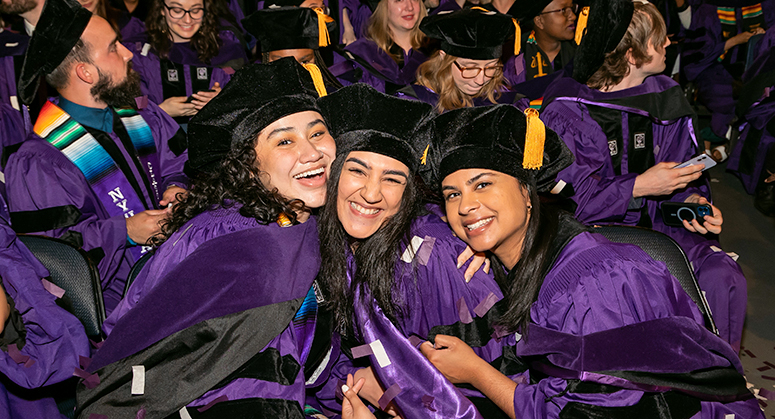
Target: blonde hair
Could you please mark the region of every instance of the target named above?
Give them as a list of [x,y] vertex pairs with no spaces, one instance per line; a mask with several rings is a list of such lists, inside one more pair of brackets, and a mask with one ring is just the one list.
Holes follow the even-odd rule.
[[[397,62],[400,57],[391,54],[390,50],[394,44],[388,18],[387,2],[397,0],[381,0],[378,4],[373,13],[369,19],[365,34],[367,38],[375,42],[377,46],[389,55]],[[423,2],[418,1],[420,10],[417,21],[411,31],[411,43],[413,49],[419,49],[423,44],[426,38],[424,34],[419,29],[419,25],[423,18],[427,16],[427,10]]]
[[629,62],[627,58],[628,51],[637,68],[652,61],[653,57],[648,55],[648,44],[650,40],[656,50],[661,51],[664,47],[667,37],[667,32],[665,23],[657,8],[651,3],[636,2],[632,19],[625,35],[614,50],[606,54],[603,65],[588,79],[587,84],[592,89],[604,89],[619,84],[629,73]]
[[477,95],[471,96],[461,91],[456,85],[451,73],[453,62],[459,58],[449,54],[441,55],[440,51],[436,51],[432,57],[418,67],[417,83],[434,91],[439,97],[436,108],[439,113],[449,110],[473,106],[473,99],[483,97],[494,104],[500,96],[503,87],[507,87],[505,78],[502,71],[497,74],[483,86]]

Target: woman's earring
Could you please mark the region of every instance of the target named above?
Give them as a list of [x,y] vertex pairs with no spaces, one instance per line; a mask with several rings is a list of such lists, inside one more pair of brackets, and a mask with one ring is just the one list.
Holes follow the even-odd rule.
[[527,208],[529,210],[533,209],[532,208],[532,205],[528,205]]

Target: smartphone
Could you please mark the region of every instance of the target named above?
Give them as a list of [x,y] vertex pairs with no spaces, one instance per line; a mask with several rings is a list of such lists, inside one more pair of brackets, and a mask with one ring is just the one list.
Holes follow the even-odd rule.
[[696,219],[702,224],[705,215],[713,216],[713,212],[711,206],[707,204],[687,203],[675,202],[663,202],[661,205],[661,210],[663,222],[669,226],[683,226],[682,219],[690,222],[694,219]]
[[[191,97],[190,95],[184,103],[189,103],[196,99],[194,97],[193,94]],[[213,92],[216,90],[212,89],[207,89],[209,90],[199,91],[202,92]]]
[[704,165],[703,171],[708,169],[716,165],[716,161],[708,155],[703,153],[689,160],[674,167],[675,168],[682,168],[687,167],[691,165],[697,165],[699,164]]

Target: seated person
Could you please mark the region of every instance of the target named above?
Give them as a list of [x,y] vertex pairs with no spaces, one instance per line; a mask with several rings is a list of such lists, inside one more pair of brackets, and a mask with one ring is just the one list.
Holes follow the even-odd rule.
[[420,28],[428,37],[441,41],[441,49],[434,53],[429,60],[422,64],[418,70],[417,84],[412,85],[410,89],[402,89],[397,96],[413,97],[432,105],[440,112],[463,107],[479,106],[497,103],[514,104],[521,109],[525,109],[528,103],[522,95],[508,90],[508,83],[504,78],[501,58],[503,42],[514,33],[515,27],[512,18],[476,7],[454,12],[439,14],[424,19]]
[[557,176],[565,184],[564,195],[575,190],[576,218],[586,224],[619,224],[649,227],[669,235],[683,248],[692,264],[700,286],[704,291],[722,338],[739,351],[747,300],[746,281],[738,264],[721,249],[714,236],[721,232],[723,218],[720,209],[711,205],[713,215],[673,228],[663,222],[660,206],[665,201],[710,204],[710,187],[707,179],[701,179],[703,165],[673,168],[698,154],[697,134],[692,121],[694,114],[677,82],[660,74],[665,68],[665,47],[668,43],[664,22],[653,5],[636,2],[633,13],[628,0],[616,0],[609,15],[607,8],[596,12],[593,4],[590,14],[588,31],[576,55],[572,78],[560,78],[547,89],[541,117],[557,133],[576,156],[575,162]]
[[686,79],[696,84],[698,102],[706,106],[711,113],[711,125],[700,133],[704,142],[704,149],[718,161],[725,161],[730,150],[726,149],[735,115],[736,96],[733,86],[743,73],[749,41],[751,37],[775,26],[775,0],[750,1],[718,0],[711,2],[704,2],[692,8],[691,25],[686,33],[681,61]]
[[328,28],[321,30],[328,23],[332,23],[333,19],[322,13],[321,9],[314,9],[302,7],[283,7],[281,8],[269,8],[257,11],[252,14],[243,21],[246,30],[257,38],[262,53],[261,62],[268,63],[287,56],[293,57],[301,64],[315,64],[320,70],[328,92],[332,92],[342,87],[340,82],[330,73],[320,53],[320,48],[328,46],[331,40]]
[[420,23],[427,14],[424,4],[418,0],[382,0],[368,3],[374,12],[369,19],[365,32],[365,36],[346,46],[341,53],[346,60],[338,63],[328,69],[345,85],[360,82],[368,84],[384,93],[392,94],[397,90],[414,82],[418,66],[427,59],[425,48],[426,37],[419,28]]
[[44,106],[33,130],[41,137],[28,139],[9,159],[6,172],[7,189],[13,227],[17,232],[43,234],[64,239],[84,249],[98,266],[106,308],[110,312],[120,300],[132,264],[151,248],[145,246],[159,230],[159,222],[169,215],[166,207],[175,202],[177,194],[183,192],[188,180],[182,171],[187,158],[185,136],[172,119],[152,103],[137,112],[135,97],[140,96],[139,77],[129,66],[133,55],[117,41],[117,35],[106,21],[68,0],[48,0],[27,51],[20,79],[20,97],[27,104],[33,99],[39,76],[45,75],[48,82],[61,95]]
[[[163,242],[141,272],[117,310],[118,320],[89,367],[102,380],[96,388],[79,387],[78,402],[83,419],[95,413],[112,417],[134,417],[143,409],[149,417],[183,416],[182,410],[195,417],[304,417],[306,383],[313,387],[318,379],[325,382],[329,375],[315,371],[332,348],[330,324],[319,318],[317,286],[313,285],[320,263],[316,222],[310,212],[324,204],[329,167],[335,155],[335,144],[317,107],[317,88],[308,72],[290,57],[267,64],[256,64],[242,69],[209,106],[192,119],[189,170],[196,173],[189,195],[177,206],[163,231]],[[124,372],[128,365],[144,365],[146,389],[143,395],[131,395],[132,379]]]
[[245,48],[235,34],[234,30],[223,29],[215,0],[150,0],[149,16],[146,22],[146,32],[123,41],[134,55],[134,68],[140,74],[143,94],[183,126],[210,100],[215,96],[228,81],[232,72],[248,63]]
[[79,357],[89,357],[89,344],[81,322],[56,304],[54,295],[47,290],[41,281],[50,274],[33,255],[16,237],[6,220],[2,218],[0,222],[0,417],[22,419],[63,418],[53,397],[73,397],[75,386],[51,386],[71,379],[76,368],[79,368]]

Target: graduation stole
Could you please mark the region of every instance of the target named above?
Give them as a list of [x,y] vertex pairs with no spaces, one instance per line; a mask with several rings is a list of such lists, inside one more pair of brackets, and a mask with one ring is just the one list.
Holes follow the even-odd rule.
[[542,77],[553,72],[553,67],[547,56],[538,47],[533,30],[530,34],[525,44],[524,51],[526,74],[526,80],[531,80],[535,78]]
[[[97,139],[63,110],[51,102],[47,102],[43,107],[34,126],[34,132],[59,150],[81,171],[94,192],[111,217],[121,215],[127,218],[144,210],[153,208],[160,198],[155,170],[159,166],[155,143],[150,128],[141,116],[136,111],[129,109],[115,109],[128,135],[134,150],[127,150],[128,154],[136,156],[134,161],[125,162],[118,148],[112,153],[100,144]],[[142,181],[148,189],[148,193],[154,202],[146,203],[138,181],[133,175],[128,165],[135,164],[138,171],[149,176],[148,182]],[[131,249],[136,261],[147,250],[138,246]]]
[[[750,31],[764,26],[764,18],[761,3],[741,8],[742,16],[742,31]],[[737,29],[736,8],[732,7],[718,7],[717,12],[722,29],[723,40],[727,40],[737,34]],[[719,62],[723,61],[727,54],[727,50],[717,59]]]

